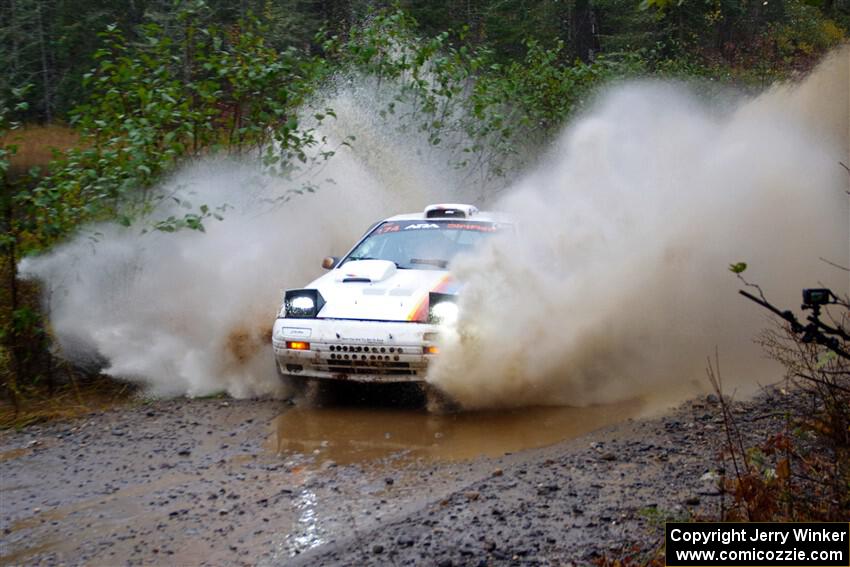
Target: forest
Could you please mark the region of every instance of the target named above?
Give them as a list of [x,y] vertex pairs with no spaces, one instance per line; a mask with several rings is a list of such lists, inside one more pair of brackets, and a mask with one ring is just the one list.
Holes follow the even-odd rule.
[[[135,0],[125,4],[99,1],[2,0],[0,58],[4,71],[0,80],[0,205],[3,211],[0,361],[6,395],[16,401],[31,388],[55,387],[58,363],[50,356],[50,328],[42,318],[34,284],[19,279],[16,266],[22,258],[48,250],[88,223],[106,221],[147,230],[204,230],[204,224],[227,213],[201,204],[187,205],[186,214],[148,222],[147,215],[163,197],[150,189],[177,167],[201,156],[226,155],[258,161],[266,171],[286,177],[336,153],[317,132],[316,125],[334,118],[334,109],[322,107],[317,93],[346,74],[399,81],[398,101],[410,103],[414,111],[396,117],[398,127],[420,130],[432,145],[456,144],[456,168],[485,167],[493,187],[521,170],[528,147],[542,147],[601,85],[626,78],[648,76],[702,81],[709,91],[731,87],[755,92],[774,82],[803,75],[821,55],[844,40],[850,21],[848,0],[543,0],[483,0],[419,2],[268,0]],[[292,193],[315,191],[307,183]]]
[[172,41],[202,42],[200,36],[217,30],[233,36],[249,21],[261,27],[262,44],[279,54],[288,53],[307,58],[334,59],[324,44],[331,37],[346,38],[372,16],[391,10],[406,14],[411,32],[426,39],[446,34],[451,45],[492,50],[494,59],[504,65],[527,56],[529,40],[549,49],[563,43],[556,60],[561,65],[592,61],[600,56],[633,55],[652,70],[673,66],[688,74],[708,74],[741,82],[762,84],[802,69],[844,37],[850,16],[850,5],[844,0],[737,0],[546,0],[535,2],[517,0],[448,2],[309,1],[305,0],[169,1],[136,0],[123,5],[107,2],[70,2],[58,0],[3,0],[0,55],[4,70],[0,88],[5,100],[11,101],[15,91],[26,88],[27,110],[13,113],[16,118],[38,123],[67,122],[73,110],[91,97],[84,80],[94,66],[99,52],[110,45],[110,33],[120,33],[136,52],[152,33]]

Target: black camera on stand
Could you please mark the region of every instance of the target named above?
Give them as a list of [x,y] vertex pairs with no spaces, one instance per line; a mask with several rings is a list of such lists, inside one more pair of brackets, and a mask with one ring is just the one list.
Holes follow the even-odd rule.
[[807,288],[802,290],[803,300],[802,309],[810,309],[829,304],[834,302],[835,297],[831,290],[826,288]]
[[842,328],[829,325],[820,320],[821,308],[826,305],[838,303],[838,299],[830,289],[824,288],[807,288],[802,291],[803,299],[801,310],[811,310],[812,312],[806,319],[809,324],[803,325],[790,310],[781,311],[766,300],[763,296],[760,298],[739,289],[740,294],[768,309],[790,324],[791,331],[795,334],[801,335],[800,340],[804,343],[816,343],[825,347],[843,358],[850,359],[850,353],[843,349],[839,338],[845,341],[850,341],[850,335]]

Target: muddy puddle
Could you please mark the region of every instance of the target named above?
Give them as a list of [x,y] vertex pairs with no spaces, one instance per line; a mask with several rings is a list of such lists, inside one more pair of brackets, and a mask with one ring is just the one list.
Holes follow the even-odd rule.
[[312,462],[319,465],[332,461],[338,464],[346,464],[391,459],[462,460],[485,456],[493,457],[554,444],[639,415],[642,405],[638,400],[616,404],[582,408],[560,407],[544,407],[438,415],[423,410],[356,407],[294,408],[278,416],[273,422],[273,430],[268,443],[270,449],[280,454],[299,454],[311,457]]

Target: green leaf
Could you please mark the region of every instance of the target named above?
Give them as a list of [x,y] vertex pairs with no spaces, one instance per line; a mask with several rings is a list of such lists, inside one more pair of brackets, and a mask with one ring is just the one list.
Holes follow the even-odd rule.
[[748,266],[746,262],[739,262],[734,264],[730,264],[728,269],[733,273],[737,274],[741,274],[746,270]]

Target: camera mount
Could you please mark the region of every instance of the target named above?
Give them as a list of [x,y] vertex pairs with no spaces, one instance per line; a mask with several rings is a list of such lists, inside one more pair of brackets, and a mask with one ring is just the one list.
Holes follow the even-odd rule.
[[805,319],[809,322],[804,326],[790,310],[782,311],[768,302],[766,299],[757,297],[743,290],[739,290],[740,294],[769,310],[789,323],[791,331],[797,335],[801,335],[800,340],[804,343],[813,343],[820,344],[843,358],[850,359],[850,353],[843,349],[839,339],[850,342],[850,334],[839,327],[833,327],[820,320],[822,306],[837,303],[837,298],[831,290],[824,288],[807,288],[802,291],[803,299],[801,310],[810,310],[813,312]]

